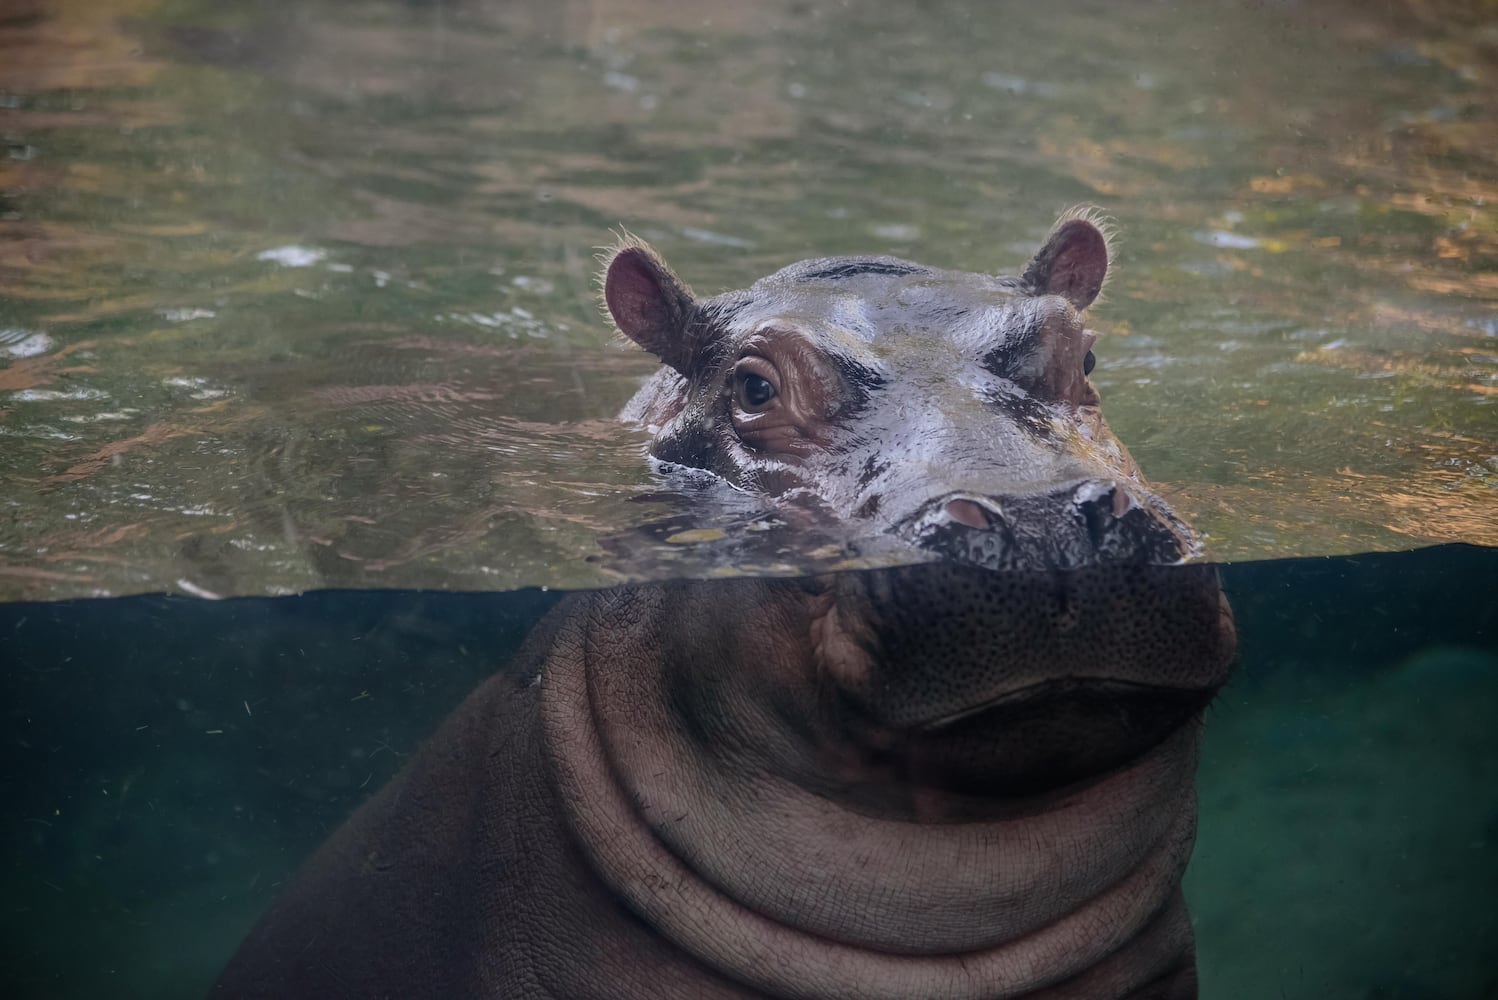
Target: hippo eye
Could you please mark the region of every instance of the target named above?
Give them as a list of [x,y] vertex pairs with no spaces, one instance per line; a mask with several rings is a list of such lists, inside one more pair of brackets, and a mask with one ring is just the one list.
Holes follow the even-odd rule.
[[1089,350],[1086,354],[1083,361],[1083,369],[1084,375],[1090,375],[1094,368],[1096,361],[1094,353]]
[[774,382],[759,370],[765,363],[759,359],[745,358],[740,363],[735,372],[735,403],[745,412],[761,412],[779,394]]
[[766,405],[775,395],[774,386],[766,379],[758,375],[750,373],[741,377],[739,383],[739,401],[745,410],[754,410]]

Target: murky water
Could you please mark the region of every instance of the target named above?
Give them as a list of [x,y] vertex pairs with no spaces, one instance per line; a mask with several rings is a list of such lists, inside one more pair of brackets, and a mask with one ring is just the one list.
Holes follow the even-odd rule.
[[[213,3],[202,0],[9,0],[0,19],[0,601],[0,621],[7,794],[3,924],[17,996],[199,996],[283,880],[517,644],[556,595],[521,588],[849,565],[838,544],[765,545],[753,502],[720,509],[672,491],[646,467],[643,435],[615,415],[656,362],[613,338],[597,307],[594,254],[623,228],[652,242],[698,291],[712,294],[813,254],[889,253],[944,267],[1013,272],[1065,207],[1090,201],[1118,222],[1118,266],[1091,321],[1102,334],[1095,374],[1112,428],[1222,561],[1244,641],[1237,677],[1211,710],[1200,778],[1202,829],[1187,883],[1206,997],[1459,998],[1498,992],[1493,721],[1498,713],[1498,209],[1498,17],[1485,4],[819,3],[552,1]],[[168,592],[256,599],[218,603],[159,596],[71,602],[63,599]]]
[[[6,858],[0,924],[8,943],[10,997],[192,997],[201,995],[255,918],[311,850],[398,770],[441,718],[504,660],[556,595],[523,591],[488,595],[349,592],[214,603],[167,597],[0,606],[8,668],[3,675]],[[1498,726],[1498,562],[1494,551],[1448,547],[1395,555],[1257,563],[1224,570],[1240,627],[1242,657],[1233,680],[1210,711],[1200,778],[1200,834],[1186,881],[1206,998],[1281,997],[1304,1000],[1480,997],[1493,990],[1498,921],[1490,902],[1498,877]]]
[[1491,19],[1462,4],[1346,5],[641,4],[623,1],[239,4],[25,0],[0,21],[0,403],[1,595],[13,598],[178,590],[219,595],[281,593],[320,586],[566,587],[722,567],[713,546],[678,546],[664,557],[608,560],[598,540],[677,513],[629,501],[652,486],[638,435],[613,417],[653,360],[612,341],[595,305],[593,252],[622,226],[652,241],[702,293],[738,286],[805,255],[877,251],[967,270],[1017,268],[1062,208],[1092,201],[1115,217],[1122,235],[1115,278],[1093,321],[1104,334],[1095,376],[1114,428],[1225,560],[1401,548],[1437,541],[1498,542],[1498,140]]

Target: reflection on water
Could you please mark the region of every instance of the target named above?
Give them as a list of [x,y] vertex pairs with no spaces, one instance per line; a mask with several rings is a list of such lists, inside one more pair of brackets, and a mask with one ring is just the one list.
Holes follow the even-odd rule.
[[653,519],[629,499],[651,486],[635,433],[611,420],[652,364],[612,343],[594,307],[593,252],[621,224],[649,239],[701,290],[736,287],[811,254],[889,252],[939,266],[1012,271],[1064,206],[1096,201],[1120,222],[1121,262],[1099,316],[1098,381],[1114,427],[1223,559],[1495,541],[1498,192],[1491,28],[1460,4],[1212,6],[1187,16],[1170,5],[1073,2],[1013,10],[986,4],[642,4],[623,1],[219,4],[204,0],[27,0],[0,19],[0,487],[10,515],[0,527],[0,593],[9,598],[182,589],[205,593],[278,593],[326,585],[484,587],[608,584],[595,539]]
[[[568,975],[692,975],[617,910],[619,896],[705,964],[770,988],[786,977],[911,993],[1012,974],[1186,981],[1192,952],[1181,894],[1201,706],[1226,676],[1227,644],[1210,566],[1143,568],[1195,552],[1189,517],[1220,559],[1342,554],[1342,558],[1226,566],[1245,648],[1238,677],[1215,702],[1202,754],[1202,842],[1185,884],[1207,996],[1464,996],[1491,989],[1493,849],[1494,549],[1449,548],[1381,558],[1345,554],[1451,540],[1498,544],[1494,39],[1455,4],[1210,6],[1210,16],[1154,4],[643,4],[626,0],[406,3],[28,0],[0,15],[0,599],[177,590],[206,598],[341,586],[494,590],[656,580],[631,590],[581,593],[485,696],[507,725],[460,716],[444,740],[508,741],[477,775],[429,756],[388,824],[341,835],[404,903],[449,878],[401,862],[474,856],[463,821],[402,830],[426,788],[448,821],[464,801],[529,803],[485,835],[537,843],[498,877],[568,883],[586,940],[634,948],[635,963],[567,964]],[[199,995],[301,859],[402,766],[452,706],[504,661],[554,599],[536,591],[441,597],[407,591],[209,603],[157,598],[0,606],[13,766],[6,922],[23,995]],[[616,416],[658,364],[611,337],[596,305],[594,249],[621,225],[649,240],[699,289],[739,288],[808,255],[885,253],[966,272],[1014,273],[1067,205],[1101,202],[1125,233],[1091,355],[1072,311],[1051,348],[942,360],[958,336],[906,354],[829,316],[827,288],[795,329],[847,368],[833,442],[800,466],[724,462],[711,434],[732,416],[751,437],[759,389],[718,409],[694,395],[695,434],[657,436],[656,452],[724,478],[647,469],[644,434]],[[846,521],[898,498],[902,544],[967,564],[904,568],[764,495],[814,499]],[[1113,427],[1164,489],[1148,494],[1105,427],[1049,423],[1055,399],[1082,401],[1091,363]],[[296,939],[340,866],[324,861],[266,925],[261,957]],[[721,954],[725,898],[769,916],[774,963]],[[1096,254],[1061,250],[1035,282],[1082,309],[1097,291]],[[964,442],[946,468],[873,496],[881,455],[934,455],[936,440]],[[888,301],[948,310],[985,279],[922,272]],[[858,424],[858,373],[870,384],[915,374],[927,391]],[[1041,827],[1048,848],[1019,871],[986,867],[985,844]],[[362,958],[461,977],[450,952],[413,957],[357,932]],[[692,374],[706,370],[636,323],[622,332]],[[671,379],[655,378],[642,415],[674,419]],[[1021,387],[971,419],[952,416],[1003,380]],[[717,333],[738,338],[755,301],[738,296]],[[802,818],[798,835],[757,826],[769,815]]]
[[[531,591],[500,595],[326,592],[291,598],[214,603],[165,598],[0,607],[8,658],[6,773],[12,774],[5,923],[19,996],[198,996],[293,870],[361,802],[392,777],[451,708],[510,656],[554,596]],[[1488,596],[1498,584],[1493,550],[1445,548],[1407,554],[1225,566],[1222,579],[1236,607],[1241,657],[1233,679],[1208,712],[1198,786],[1201,826],[1186,885],[1205,997],[1476,996],[1491,985],[1489,957],[1498,943],[1488,901],[1494,878],[1493,712],[1498,705],[1498,621]],[[688,601],[759,584],[730,581],[681,592]]]

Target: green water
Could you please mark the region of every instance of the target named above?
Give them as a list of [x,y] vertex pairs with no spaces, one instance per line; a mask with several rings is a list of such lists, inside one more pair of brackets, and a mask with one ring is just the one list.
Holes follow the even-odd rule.
[[[1206,996],[1418,1000],[1498,996],[1497,807],[1498,529],[1498,8],[1488,1],[865,3],[600,0],[257,3],[193,0],[0,0],[0,602],[5,862],[0,889],[8,996],[196,997],[288,874],[513,647],[553,596],[533,590],[732,570],[732,547],[665,542],[675,507],[643,461],[643,437],[614,416],[655,362],[613,338],[597,307],[594,254],[623,228],[650,241],[700,293],[716,293],[813,254],[889,253],[944,267],[1013,271],[1067,206],[1093,202],[1118,223],[1117,267],[1091,321],[1102,334],[1095,373],[1110,423],[1172,503],[1206,533],[1239,613],[1243,663],[1209,715],[1200,786],[1202,827],[1187,884]],[[158,596],[62,601],[167,592],[254,599],[217,603]]]
[[659,513],[629,500],[652,486],[637,433],[612,418],[654,361],[613,341],[594,300],[595,250],[622,226],[651,241],[701,293],[736,287],[802,256],[889,252],[948,268],[1014,270],[1063,208],[1090,201],[1113,215],[1121,233],[1116,271],[1093,321],[1104,334],[1095,374],[1111,424],[1222,560],[1346,553],[1446,541],[1498,543],[1498,19],[1490,4],[975,3],[305,2],[11,0],[0,28],[0,597],[15,599],[179,590],[196,594],[277,594],[322,586],[484,588],[597,585],[629,576],[714,572],[724,561],[709,548],[608,564],[598,539],[637,528]]
[[[357,805],[387,781],[458,702],[501,665],[555,595],[531,591],[481,595],[364,591],[214,602],[168,597],[0,605],[1,772],[10,776],[0,814],[0,932],[7,943],[7,996],[29,998],[136,997],[153,1000],[201,996],[261,910],[300,863]],[[1465,1000],[1491,996],[1498,985],[1498,912],[1491,906],[1498,879],[1498,603],[1498,550],[1446,547],[1388,555],[1262,562],[1223,569],[1239,626],[1241,658],[1232,680],[1209,711],[1199,782],[1200,829],[1185,887],[1196,933],[1204,1000]]]

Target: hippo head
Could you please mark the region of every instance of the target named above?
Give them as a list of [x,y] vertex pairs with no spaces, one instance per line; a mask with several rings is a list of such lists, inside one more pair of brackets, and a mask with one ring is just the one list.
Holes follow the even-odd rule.
[[651,452],[662,465],[708,471],[797,524],[846,525],[849,538],[894,537],[928,557],[908,564],[787,579],[745,577],[624,587],[582,599],[574,657],[554,661],[541,681],[550,742],[570,821],[600,875],[644,920],[706,964],[775,997],[1195,997],[1189,933],[1178,885],[1194,831],[1193,774],[1202,709],[1226,678],[1234,648],[1232,619],[1212,565],[1192,561],[1196,537],[1147,486],[1102,417],[1090,375],[1095,337],[1082,322],[1108,271],[1108,241],[1089,216],[1065,215],[1018,278],[949,272],[886,257],[833,257],[794,264],[742,290],[699,302],[648,247],[629,241],[611,256],[603,291],[619,330],[665,362],[623,414],[652,430]]
[[1175,566],[1198,551],[1197,537],[1150,488],[1102,416],[1092,381],[1095,336],[1082,319],[1107,277],[1109,242],[1091,214],[1065,214],[1018,278],[946,271],[888,257],[827,257],[793,264],[742,290],[699,301],[648,246],[629,241],[614,252],[604,278],[605,300],[620,330],[666,363],[625,410],[653,431],[652,454],[664,465],[707,471],[782,511],[837,521],[858,536],[892,534],[936,558],[933,566],[817,577],[819,671],[880,733],[900,732],[905,762],[948,784],[1019,788],[1065,781],[1137,752],[1196,712],[1226,676],[1232,626],[1211,566]]
[[[612,254],[604,279],[604,297],[620,331],[665,362],[625,411],[654,432],[650,452],[664,465],[707,471],[784,512],[848,525],[853,538],[891,534],[932,557],[932,563],[868,573],[823,574],[806,582],[818,683],[838,693],[842,739],[868,748],[895,738],[906,770],[944,786],[1018,790],[1065,783],[1130,758],[1192,717],[1225,679],[1232,648],[1231,621],[1212,566],[1179,566],[1199,549],[1196,536],[1149,487],[1103,419],[1092,381],[1095,339],[1081,315],[1101,291],[1108,268],[1109,241],[1090,214],[1078,210],[1064,215],[1018,278],[946,271],[888,257],[839,257],[800,261],[738,291],[699,301],[643,243],[627,242]],[[819,764],[804,775],[811,783],[829,772]],[[808,716],[807,730],[827,728]]]
[[1090,380],[1096,335],[1084,326],[1083,311],[1097,298],[1108,269],[1108,239],[1087,213],[1065,215],[1018,278],[939,270],[890,257],[825,257],[796,263],[738,291],[699,301],[648,246],[630,241],[614,252],[604,279],[605,300],[621,332],[666,362],[626,412],[655,431],[651,452],[663,464],[710,471],[745,492],[838,521],[858,534],[891,534],[943,558],[994,569],[1062,569],[1116,562],[1174,563],[1197,552],[1196,537],[1144,483],[1132,459],[1101,417],[1098,394]]

